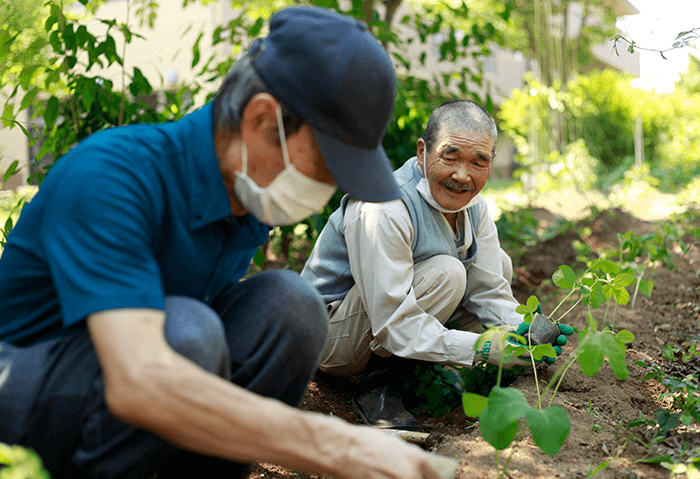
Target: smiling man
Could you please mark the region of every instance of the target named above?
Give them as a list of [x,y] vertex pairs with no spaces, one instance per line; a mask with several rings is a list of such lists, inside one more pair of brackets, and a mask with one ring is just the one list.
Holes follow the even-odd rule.
[[[471,101],[450,101],[433,110],[423,137],[417,140],[417,156],[409,160],[394,174],[401,189],[401,198],[383,203],[357,201],[346,196],[322,232],[301,276],[321,292],[330,315],[330,332],[320,364],[321,370],[336,376],[365,375],[352,397],[353,407],[365,423],[378,427],[417,430],[418,422],[403,406],[399,388],[410,365],[407,359],[469,367],[482,360],[497,364],[505,355],[494,345],[476,350],[478,337],[487,327],[519,325],[524,317],[514,311],[518,304],[511,291],[512,263],[500,246],[495,224],[488,214],[486,203],[480,193],[489,177],[495,153],[497,130],[494,121],[484,109]],[[515,356],[504,363],[505,367],[528,364]],[[446,324],[460,326],[449,329]]]

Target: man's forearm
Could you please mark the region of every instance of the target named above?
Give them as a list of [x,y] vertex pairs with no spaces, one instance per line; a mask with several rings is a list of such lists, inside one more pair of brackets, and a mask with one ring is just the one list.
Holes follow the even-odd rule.
[[379,477],[377,472],[390,478],[413,479],[435,477],[422,450],[370,428],[354,426],[336,418],[300,411],[276,400],[257,395],[205,371],[178,354],[168,346],[162,333],[163,315],[143,310],[134,313],[122,311],[99,313],[88,318],[88,326],[102,364],[105,380],[105,400],[112,413],[121,420],[152,432],[181,447],[205,454],[240,462],[270,462],[294,469],[317,472],[341,478]]

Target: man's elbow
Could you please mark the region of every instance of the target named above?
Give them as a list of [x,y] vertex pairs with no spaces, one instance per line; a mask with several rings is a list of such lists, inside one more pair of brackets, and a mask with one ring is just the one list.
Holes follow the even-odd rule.
[[109,380],[105,379],[104,394],[104,398],[105,404],[110,413],[116,418],[124,422],[135,425],[146,426],[149,421],[149,410],[153,407],[157,407],[158,398],[150,388],[146,387],[146,382],[138,376],[135,375],[131,377],[125,376]]

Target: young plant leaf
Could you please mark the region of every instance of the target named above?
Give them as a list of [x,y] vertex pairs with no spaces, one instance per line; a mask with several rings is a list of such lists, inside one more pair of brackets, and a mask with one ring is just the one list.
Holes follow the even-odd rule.
[[498,450],[502,450],[509,446],[515,437],[519,426],[518,420],[525,416],[530,407],[521,391],[513,388],[503,388],[496,386],[491,391],[488,398],[488,404],[479,417],[480,431],[486,441]]
[[514,421],[499,429],[494,426],[492,415],[484,412],[479,420],[480,430],[484,439],[495,448],[498,450],[502,450],[508,447],[514,439],[517,433],[519,425],[518,421]]
[[563,445],[570,431],[570,423],[569,418],[564,409],[558,406],[552,406],[543,410],[531,408],[526,413],[527,422],[535,442],[540,449],[547,454],[552,455],[557,454]]
[[586,375],[591,376],[595,375],[600,369],[606,357],[617,379],[622,380],[629,376],[629,372],[626,367],[625,358],[625,353],[626,349],[623,343],[619,341],[611,334],[607,332],[591,331],[585,331],[579,334],[579,351],[577,359],[581,367]]
[[634,334],[627,330],[621,330],[623,331],[619,331],[616,335],[616,339],[621,342],[624,343],[629,343],[633,342],[635,338]]
[[541,360],[545,356],[549,357],[556,358],[557,354],[554,348],[551,344],[541,344],[534,347],[532,353],[532,357],[537,361]]
[[614,287],[614,298],[617,303],[621,305],[625,305],[629,303],[630,297],[629,292],[625,288],[621,287]]
[[625,287],[630,285],[634,283],[635,279],[634,276],[628,273],[621,273],[614,278],[613,284],[620,287]]
[[610,260],[600,260],[597,265],[603,273],[611,275],[617,275],[620,271],[620,267],[614,262]]
[[569,289],[573,288],[576,283],[576,275],[572,268],[567,265],[561,265],[554,273],[552,277],[554,284],[563,289]]
[[530,312],[534,312],[536,311],[539,304],[537,297],[533,295],[528,298],[527,303],[527,307],[529,311]]
[[650,296],[653,289],[654,285],[652,280],[644,280],[639,282],[639,292],[647,297]]
[[474,418],[479,417],[483,411],[488,405],[489,401],[486,397],[477,394],[471,393],[464,393],[462,396],[462,402],[464,411],[466,416]]

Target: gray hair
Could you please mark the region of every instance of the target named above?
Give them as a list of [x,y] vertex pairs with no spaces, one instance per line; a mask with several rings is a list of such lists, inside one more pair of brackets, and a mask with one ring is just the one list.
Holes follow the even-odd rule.
[[431,114],[425,131],[422,137],[425,143],[426,152],[430,152],[437,141],[439,134],[443,131],[470,131],[486,133],[493,137],[494,141],[494,151],[497,137],[497,127],[492,117],[483,107],[469,100],[452,100],[444,103],[437,107]]
[[[224,133],[240,132],[240,122],[244,108],[253,96],[259,93],[268,93],[275,96],[259,76],[251,64],[247,55],[237,61],[226,76],[214,100],[213,109],[213,119],[215,128]],[[277,100],[281,106],[285,133],[287,137],[297,131],[304,121],[281,101]]]

